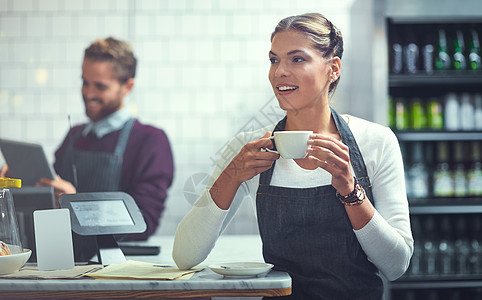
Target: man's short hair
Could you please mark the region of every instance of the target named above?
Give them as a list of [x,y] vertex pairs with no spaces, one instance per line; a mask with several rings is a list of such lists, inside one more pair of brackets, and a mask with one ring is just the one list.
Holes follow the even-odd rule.
[[99,39],[93,42],[89,47],[85,49],[84,56],[84,60],[101,61],[107,61],[113,63],[114,72],[119,82],[124,83],[131,78],[135,78],[137,60],[134,55],[131,46],[127,43],[123,41],[117,40],[111,37],[104,39]]

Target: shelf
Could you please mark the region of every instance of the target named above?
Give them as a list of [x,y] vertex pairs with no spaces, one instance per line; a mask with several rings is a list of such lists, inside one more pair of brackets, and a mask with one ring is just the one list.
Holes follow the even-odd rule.
[[430,15],[428,14],[423,16],[419,15],[414,16],[413,14],[409,15],[401,16],[390,16],[387,20],[392,24],[458,24],[462,23],[463,24],[478,23],[482,21],[482,19],[480,15],[476,13],[474,14],[467,14],[456,16],[452,14],[446,15]]
[[448,71],[444,72],[440,71],[432,74],[403,74],[397,75],[393,74],[389,75],[389,81],[388,83],[390,87],[424,86],[430,85],[435,86],[454,86],[467,85],[482,84],[482,72],[478,71]]
[[460,277],[453,276],[449,279],[442,276],[438,276],[435,278],[427,280],[428,277],[413,277],[412,282],[406,278],[402,278],[396,281],[389,283],[391,290],[400,289],[427,289],[450,288],[471,288],[482,287],[482,276],[478,275],[476,276],[458,276]]
[[443,205],[444,204],[436,205],[422,205],[410,204],[409,210],[411,215],[436,214],[478,214],[482,213],[482,204],[479,199],[479,203],[477,204]]
[[446,140],[455,141],[475,141],[482,140],[482,131],[455,131],[451,132],[445,131],[412,131],[394,131],[399,141],[448,141]]

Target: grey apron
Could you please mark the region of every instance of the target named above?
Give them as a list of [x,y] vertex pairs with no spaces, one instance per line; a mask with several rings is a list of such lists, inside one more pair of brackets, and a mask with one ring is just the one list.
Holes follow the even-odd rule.
[[117,144],[113,153],[81,150],[73,148],[73,146],[80,136],[82,131],[81,129],[76,135],[72,137],[72,141],[68,147],[61,164],[61,168],[59,171],[60,176],[74,184],[78,192],[97,192],[120,191],[120,186],[123,157],[126,147],[135,119],[130,119],[125,124],[119,136]]
[[[308,188],[291,188],[270,186],[275,163],[270,169],[260,174],[260,182],[257,193],[256,202],[259,229],[263,244],[263,255],[266,262],[274,264],[274,269],[288,272],[292,278],[292,295],[279,299],[365,299],[369,300],[382,299],[383,291],[383,284],[377,269],[368,259],[357,239],[343,205],[335,196],[336,189],[331,185]],[[332,115],[342,140],[350,149],[350,159],[357,179],[364,188],[369,199],[373,203],[371,187],[364,162],[355,140],[346,122],[332,108]],[[275,131],[285,130],[286,117],[277,124]]]
[[[92,151],[81,150],[73,148],[73,146],[80,136],[82,131],[81,129],[76,135],[71,137],[72,141],[69,145],[62,161],[59,174],[62,178],[71,182],[76,188],[77,192],[97,192],[120,191],[120,187],[123,158],[127,144],[135,119],[129,119],[124,125],[120,134],[115,148],[113,153]],[[73,232],[74,254],[75,262],[84,262],[89,260],[97,251],[97,244],[95,236],[81,236]]]

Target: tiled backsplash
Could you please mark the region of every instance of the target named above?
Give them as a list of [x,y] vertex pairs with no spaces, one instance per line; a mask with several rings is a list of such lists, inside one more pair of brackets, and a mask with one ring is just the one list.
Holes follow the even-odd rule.
[[[53,154],[69,127],[68,114],[75,124],[86,121],[80,92],[81,84],[81,62],[84,48],[95,39],[110,36],[129,41],[139,61],[135,89],[127,100],[133,111],[141,121],[164,129],[169,136],[175,159],[175,180],[170,191],[159,234],[173,234],[178,223],[192,205],[185,196],[188,180],[196,173],[210,173],[217,154],[230,138],[254,118],[260,123],[271,121],[260,112],[267,107],[277,107],[267,77],[269,65],[268,54],[270,44],[269,37],[277,22],[284,17],[305,12],[317,11],[325,14],[342,30],[346,42],[349,36],[352,0],[335,1],[321,0],[162,0],[68,0],[0,0],[0,137],[41,143],[53,163]],[[228,229],[230,233],[257,233],[253,205],[247,200]],[[337,91],[337,102],[343,102],[344,93]]]

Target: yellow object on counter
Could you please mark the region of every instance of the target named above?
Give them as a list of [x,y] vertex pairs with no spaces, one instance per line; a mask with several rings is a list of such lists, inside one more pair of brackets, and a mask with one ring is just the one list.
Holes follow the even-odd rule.
[[0,178],[0,189],[5,188],[21,188],[21,179],[5,178]]

